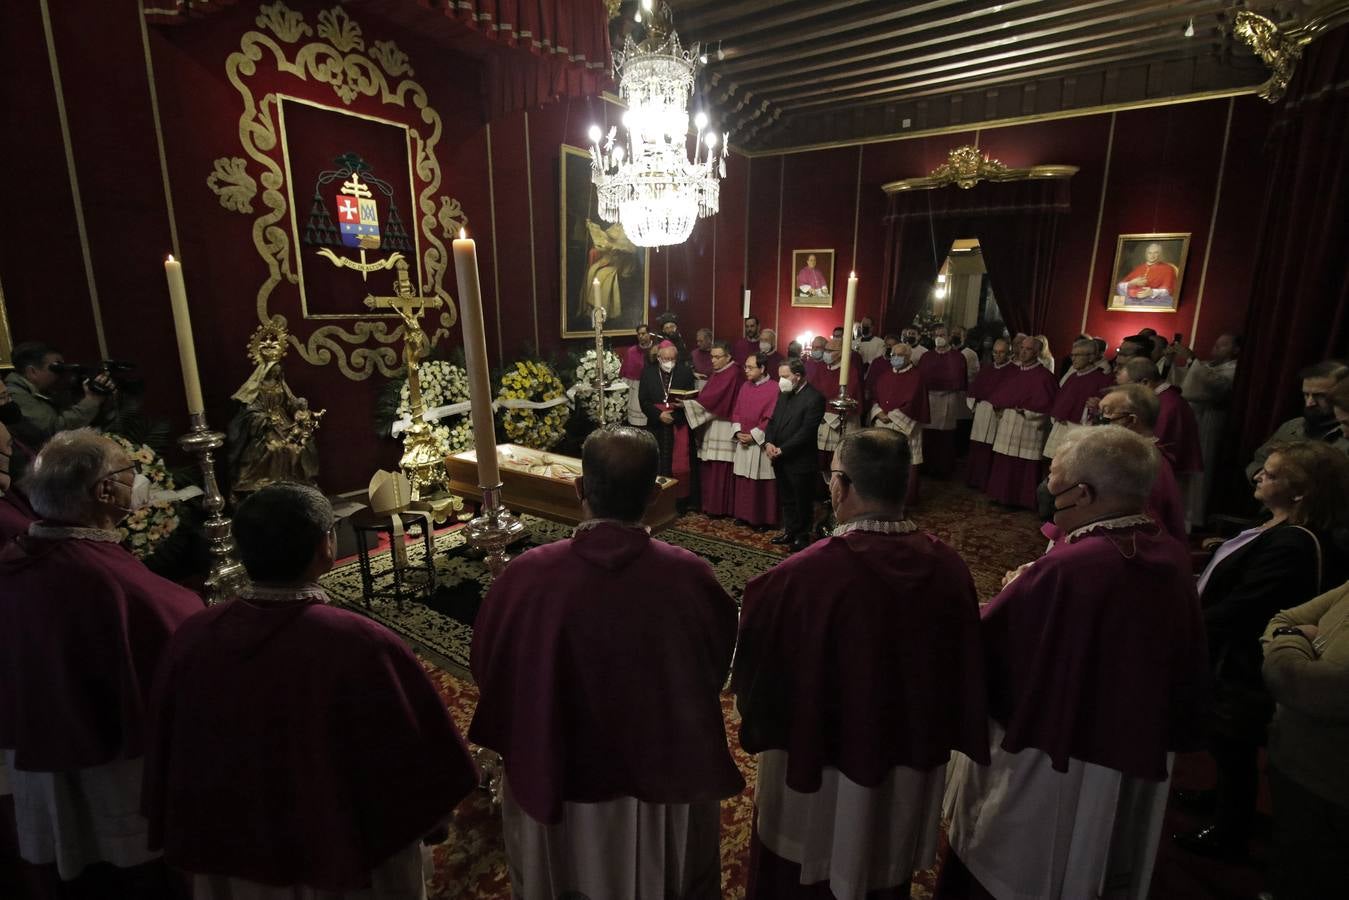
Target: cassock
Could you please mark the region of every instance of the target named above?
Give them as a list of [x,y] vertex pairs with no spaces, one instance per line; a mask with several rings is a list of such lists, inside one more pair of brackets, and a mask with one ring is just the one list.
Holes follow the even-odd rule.
[[106,862],[125,870],[159,857],[146,844],[147,824],[141,813],[140,787],[149,720],[146,713],[153,680],[173,631],[204,606],[197,595],[152,573],[118,542],[117,533],[37,523],[0,552],[0,740],[13,791],[20,854],[30,864],[54,864],[61,879],[71,880],[93,863]]
[[1063,441],[1075,430],[1087,424],[1087,401],[1093,398],[1099,399],[1104,391],[1114,385],[1114,379],[1097,364],[1083,370],[1069,369],[1061,379],[1050,413],[1052,424],[1044,449],[1044,456],[1052,460]]
[[652,538],[644,528],[604,520],[580,525],[574,537],[527,550],[493,582],[475,623],[470,668],[481,693],[468,738],[503,757],[503,830],[515,898],[545,900],[578,895],[596,898],[720,896],[719,800],[738,794],[745,786],[728,750],[719,693],[730,666],[737,625],[736,605],[718,583],[709,564],[692,553]]
[[1236,359],[1217,364],[1194,362],[1183,369],[1182,396],[1190,405],[1196,419],[1203,466],[1203,473],[1197,495],[1192,495],[1189,510],[1191,523],[1201,526],[1206,520],[1207,503],[1212,491],[1213,480],[1237,364]]
[[726,516],[733,512],[735,487],[733,468],[737,430],[734,426],[733,413],[736,398],[745,381],[742,368],[729,361],[722,369],[711,374],[695,399],[685,399],[683,409],[689,428],[702,430],[699,446],[701,510],[709,516]]
[[24,498],[12,488],[0,494],[0,545],[6,544],[14,538],[27,532],[30,524],[37,518]]
[[840,391],[841,365],[828,366],[821,364],[816,369],[816,377],[811,383],[826,401],[824,417],[817,430],[817,446],[821,471],[828,471],[831,465],[833,452],[840,446],[846,426],[856,427],[860,415],[861,391],[859,386],[863,376],[859,366],[852,366],[847,389],[847,396],[858,402],[859,413],[849,418],[847,423],[827,404],[839,396]]
[[1041,477],[1041,461],[1049,427],[1049,413],[1052,408],[1058,386],[1053,374],[1043,365],[1033,363],[1027,367],[1017,366],[989,397],[990,405],[1000,411],[986,493],[1000,503],[1032,509],[1037,508],[1037,490]]
[[846,900],[908,897],[911,872],[933,865],[938,844],[940,804],[949,756],[954,749],[979,760],[987,759],[987,719],[977,599],[969,571],[957,554],[933,536],[917,532],[911,522],[854,522],[750,582],[745,590],[732,684],[742,721],[740,739],[745,751],[758,754],[754,826],[747,897],[780,900],[826,896]]
[[1145,508],[1146,512],[1169,534],[1184,544],[1188,539],[1186,524],[1186,507],[1169,457],[1159,450],[1157,472]]
[[775,349],[759,357],[760,364],[764,367],[766,373],[771,379],[775,380],[779,377],[778,373],[780,366],[784,363],[786,358]]
[[690,354],[691,359],[690,361],[695,375],[706,377],[712,373],[713,367],[710,351],[695,347]]
[[755,526],[775,525],[779,522],[777,486],[772,465],[763,448],[766,441],[766,430],[780,392],[777,379],[766,375],[760,382],[742,384],[737,396],[731,417],[735,432],[749,434],[751,439],[747,445],[736,440],[733,461],[734,486],[733,517]]
[[1014,579],[982,612],[981,633],[990,706],[990,762],[987,766],[956,758],[945,802],[952,850],[936,888],[937,899],[995,896],[1000,900],[1072,900],[1102,896],[1102,885],[1110,885],[1109,897],[1143,899],[1147,894],[1164,813],[1173,754],[1200,748],[1207,697],[1207,654],[1202,620],[1186,548],[1146,517],[1138,514],[1094,523],[1072,532]]
[[962,353],[948,346],[925,354],[917,364],[927,384],[928,390],[930,418],[922,433],[924,448],[924,470],[940,477],[948,477],[954,469],[956,456],[955,433],[959,409],[965,406],[965,392],[968,386],[968,363]]
[[734,340],[731,344],[730,350],[732,358],[738,364],[743,365],[749,355],[753,355],[759,353],[759,342],[757,338],[752,339],[743,336]]
[[971,383],[969,399],[974,401],[969,453],[967,459],[967,485],[982,491],[986,487],[992,462],[992,446],[995,440],[998,426],[998,414],[988,399],[1005,379],[1015,372],[1017,367],[1010,361],[1000,365],[995,363],[985,366]]
[[457,804],[477,786],[477,771],[441,697],[412,652],[388,629],[358,614],[329,606],[324,590],[314,585],[293,589],[251,586],[241,596],[194,615],[173,637],[155,682],[144,792],[152,846],[162,847],[167,863],[195,876],[198,897],[250,897],[269,885],[338,893],[383,886],[391,881],[410,891],[422,885],[420,839],[446,821]]
[[622,355],[620,376],[628,385],[628,400],[627,419],[628,423],[637,427],[647,426],[647,419],[641,408],[639,393],[641,375],[649,363],[649,350],[635,344],[625,349]]
[[907,438],[911,456],[906,504],[915,505],[919,496],[919,483],[918,466],[924,462],[922,433],[929,418],[929,392],[921,369],[911,363],[898,371],[888,360],[878,361],[878,373],[870,386],[872,404],[867,414],[867,425],[888,428],[899,432]]
[[1158,416],[1154,431],[1159,445],[1171,455],[1178,475],[1203,472],[1203,460],[1197,420],[1193,411],[1183,397],[1180,390],[1169,383],[1163,382],[1155,388],[1160,405]]
[[[639,402],[643,413],[647,419],[647,427],[656,439],[659,453],[659,474],[675,478],[679,482],[674,489],[678,498],[683,499],[691,496],[691,471],[692,461],[690,436],[683,410],[671,404],[670,390],[691,390],[695,387],[692,369],[686,363],[677,363],[673,371],[667,374],[657,365],[650,365],[643,371],[639,384]],[[659,420],[662,411],[671,411],[674,422],[668,425]]]

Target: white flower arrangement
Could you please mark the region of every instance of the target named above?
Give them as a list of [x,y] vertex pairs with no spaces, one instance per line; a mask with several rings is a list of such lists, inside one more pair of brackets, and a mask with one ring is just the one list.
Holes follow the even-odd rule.
[[[468,379],[464,369],[444,361],[423,361],[417,366],[423,406],[427,409],[469,401]],[[474,447],[471,427],[467,412],[443,417],[438,421],[430,423],[432,434],[443,457]],[[411,415],[411,407],[408,383],[404,377],[400,389],[397,416],[402,419]]]
[[[152,557],[160,546],[180,525],[174,501],[153,501],[130,514],[117,529],[123,546],[142,560]],[[152,491],[174,491],[175,485],[162,459],[148,445],[135,443],[119,435],[107,434],[125,450],[132,463],[138,465],[140,473],[146,476],[150,483]]]
[[[626,383],[620,380],[621,362],[618,356],[609,350],[604,352],[604,381],[606,386],[622,385],[623,390],[604,390],[602,395],[605,422],[610,423],[625,422],[629,402]],[[596,390],[596,379],[597,369],[595,352],[592,348],[583,355],[575,373],[575,397],[584,407],[592,422],[599,422],[601,395]]]

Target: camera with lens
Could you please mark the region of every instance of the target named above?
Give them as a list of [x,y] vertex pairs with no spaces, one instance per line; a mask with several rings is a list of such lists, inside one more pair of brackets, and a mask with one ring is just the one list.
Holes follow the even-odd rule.
[[[142,380],[131,374],[136,368],[134,363],[116,360],[104,360],[97,366],[91,366],[79,363],[51,363],[48,370],[59,375],[69,375],[77,383],[86,383],[89,390],[94,393],[107,396],[115,390],[132,393],[138,393],[142,386]],[[113,385],[112,389],[94,380],[99,374],[106,374]]]

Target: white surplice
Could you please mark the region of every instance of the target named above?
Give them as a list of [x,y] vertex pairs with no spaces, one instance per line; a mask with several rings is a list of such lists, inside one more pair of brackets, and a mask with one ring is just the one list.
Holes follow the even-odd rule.
[[917,466],[923,463],[922,447],[923,449],[922,435],[923,425],[897,409],[885,413],[878,404],[873,404],[868,415],[869,424],[874,427],[886,428],[903,434],[908,440],[912,465]]
[[[1146,900],[1151,879],[1167,800],[1168,779],[1158,782],[1131,777],[1112,769],[1070,758],[1068,772],[1055,771],[1047,754],[1031,748],[1013,754],[1001,748],[1005,731],[990,719],[990,766],[984,767],[957,753],[952,760],[943,813],[950,820],[949,839],[953,852],[986,890],[1001,900],[1083,900],[1087,898]],[[1167,769],[1171,772],[1174,754],[1167,754]]]

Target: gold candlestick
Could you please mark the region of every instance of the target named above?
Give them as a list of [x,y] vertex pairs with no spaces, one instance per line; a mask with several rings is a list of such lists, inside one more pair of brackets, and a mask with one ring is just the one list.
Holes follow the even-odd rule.
[[231,520],[223,514],[225,503],[216,479],[213,452],[223,446],[225,437],[222,433],[209,430],[204,413],[198,412],[190,415],[190,431],[178,440],[179,447],[197,458],[203,477],[203,505],[208,515],[204,528],[211,558],[210,570],[205,584],[206,602],[211,605],[236,595],[249,582],[245,570],[235,556],[235,549],[231,531]]

